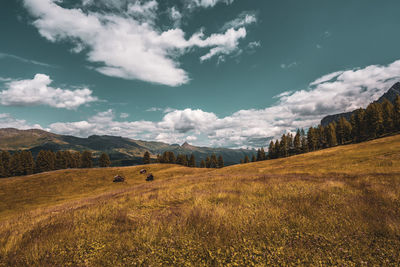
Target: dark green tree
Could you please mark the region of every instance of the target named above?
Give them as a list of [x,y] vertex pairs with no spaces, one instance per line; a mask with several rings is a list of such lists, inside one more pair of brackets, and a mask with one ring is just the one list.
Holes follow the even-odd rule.
[[325,129],[326,134],[327,142],[328,147],[332,147],[337,145],[336,130],[336,128],[335,123],[330,123]]
[[276,156],[275,145],[273,141],[270,141],[270,142],[268,150],[268,159],[272,159],[276,158]]
[[281,138],[279,152],[280,150],[280,157],[287,157],[289,154],[288,155],[289,147],[288,141],[285,134],[283,134]]
[[55,168],[58,170],[62,169],[66,169],[67,167],[67,160],[63,151],[57,151],[56,154],[55,164]]
[[151,162],[150,154],[147,150],[144,154],[143,159],[143,164],[150,164]]
[[99,166],[104,168],[105,167],[109,167],[111,164],[110,158],[109,158],[108,154],[107,154],[103,152],[100,157],[99,160]]
[[247,154],[244,158],[243,162],[245,163],[249,163],[250,161],[248,156]]
[[175,164],[176,162],[176,158],[174,153],[173,152],[169,152],[168,155],[168,162],[171,164]]
[[383,117],[384,131],[386,133],[390,133],[394,131],[395,129],[395,110],[394,106],[391,102],[386,99],[384,99],[384,100],[381,106],[382,106]]
[[92,160],[92,152],[88,151],[84,151],[81,156],[81,163],[80,167],[83,168],[92,168],[93,165]]
[[196,167],[196,163],[194,154],[191,154],[188,164],[188,167]]
[[210,168],[217,168],[218,166],[218,162],[217,158],[215,154],[212,154],[210,160]]
[[261,160],[266,160],[266,155],[265,151],[263,147],[262,146],[260,150],[261,156]]
[[71,163],[70,167],[73,168],[78,168],[80,167],[81,157],[81,153],[78,151],[71,153]]
[[310,151],[315,151],[317,148],[318,139],[317,138],[317,134],[315,128],[311,127],[310,127],[307,134],[307,142],[309,150]]
[[206,168],[206,162],[202,159],[200,163],[200,168]]
[[3,168],[3,176],[5,177],[9,177],[11,175],[10,172],[10,163],[11,157],[10,153],[6,151],[2,151],[0,157],[2,162]]
[[29,175],[34,173],[35,168],[35,164],[34,160],[30,151],[22,151],[20,154],[20,160],[21,160],[20,164],[22,165],[23,173],[22,175]]
[[383,133],[383,114],[381,105],[378,103],[371,103],[367,108],[365,111],[365,114],[367,126],[367,134],[368,138],[372,138],[373,139],[382,135]]
[[294,147],[294,153],[296,154],[300,154],[301,152],[301,134],[299,129],[298,128],[296,135],[295,135],[293,143]]
[[253,153],[251,160],[251,162],[256,162],[257,160],[255,155]]
[[280,157],[281,152],[280,151],[280,141],[278,139],[275,141],[274,150],[275,153],[274,156],[275,159]]
[[11,156],[10,163],[9,168],[10,166],[10,172],[11,176],[19,176],[24,175],[24,168],[22,162],[21,152],[19,151],[17,152],[16,152]]
[[205,164],[206,162],[206,168],[210,168],[211,166],[211,161],[210,157],[207,156],[206,159]]

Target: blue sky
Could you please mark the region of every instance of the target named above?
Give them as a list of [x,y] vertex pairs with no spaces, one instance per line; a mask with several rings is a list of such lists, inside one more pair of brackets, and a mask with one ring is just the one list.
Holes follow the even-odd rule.
[[399,31],[400,21],[400,2],[396,0],[377,1],[373,0],[296,0],[140,0],[5,0],[0,2],[0,127],[40,128],[57,133],[81,136],[109,134],[139,139],[178,143],[188,142],[197,145],[232,147],[255,147],[266,146],[268,141],[290,131],[315,125],[326,115],[363,107],[383,94],[392,84],[400,79]]

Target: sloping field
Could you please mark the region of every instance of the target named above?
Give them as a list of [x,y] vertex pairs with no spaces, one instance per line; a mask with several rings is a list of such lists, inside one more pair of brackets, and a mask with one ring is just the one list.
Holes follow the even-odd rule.
[[[334,148],[284,159],[239,165],[217,170],[185,168],[172,165],[150,165],[145,167],[155,175],[155,182],[145,183],[145,177],[139,174],[140,167],[76,170],[66,170],[23,177],[0,180],[0,266],[76,266],[177,265],[233,265],[340,265],[345,266],[400,265],[400,136],[394,136],[365,143]],[[128,178],[125,184],[112,184],[112,177],[118,173]]]

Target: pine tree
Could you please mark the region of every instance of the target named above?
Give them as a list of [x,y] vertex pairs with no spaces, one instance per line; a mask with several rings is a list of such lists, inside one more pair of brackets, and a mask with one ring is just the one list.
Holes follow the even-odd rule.
[[[221,154],[218,158],[217,166],[218,165],[217,167],[219,168],[223,168],[224,166],[224,161],[222,156]],[[254,160],[255,158],[255,156],[253,155]]]
[[257,160],[255,155],[253,153],[251,160],[251,162],[256,162]]
[[206,162],[206,168],[210,168],[211,166],[211,161],[209,157],[207,155],[206,159],[205,164]]
[[345,119],[343,120],[344,132],[344,139],[345,143],[350,142],[348,141],[352,141],[352,127],[350,123]]
[[218,162],[217,158],[215,154],[212,154],[210,160],[210,168],[217,168],[218,166]]
[[9,177],[10,175],[10,164],[11,156],[9,152],[5,151],[3,151],[0,156],[2,161],[3,167],[3,176],[5,177]]
[[21,153],[22,152],[16,152],[11,156],[9,168],[10,166],[10,172],[11,176],[20,176],[24,174],[24,169],[22,164]]
[[262,159],[261,153],[261,149],[257,149],[257,161],[261,161]]
[[268,152],[268,159],[274,159],[276,154],[274,142],[272,141],[271,140],[269,145]]
[[206,168],[206,164],[204,160],[202,159],[200,163],[200,168]]
[[247,155],[244,157],[244,161],[243,162],[245,163],[249,163],[250,161],[248,156]]
[[71,162],[71,168],[78,168],[80,167],[81,157],[81,153],[79,151],[75,151],[77,152],[72,153]]
[[337,145],[336,130],[335,123],[330,123],[326,128],[325,126],[325,131],[327,142],[328,147],[332,147]]
[[266,154],[264,149],[263,146],[260,150],[261,158],[261,160],[266,160]]
[[147,150],[144,154],[143,159],[143,164],[149,164],[151,163],[150,154]]
[[196,163],[194,154],[191,154],[188,164],[188,167],[196,167]]
[[54,169],[54,164],[51,159],[49,151],[47,151],[41,150],[38,154],[36,158],[36,164],[35,172],[37,173],[51,171]]
[[57,151],[56,153],[55,168],[58,170],[62,169],[66,169],[67,167],[67,162],[63,151]]
[[34,173],[35,165],[32,155],[33,154],[29,151],[22,151],[20,154],[20,162],[22,170],[22,175],[29,175]]
[[110,158],[109,158],[108,154],[104,153],[102,153],[99,159],[99,166],[102,167],[109,167],[111,164]]
[[280,153],[280,157],[287,157],[288,155],[288,142],[285,134],[283,134],[281,138],[280,147],[279,149]]
[[298,129],[293,141],[294,149],[295,154],[300,154],[301,152],[301,134],[299,129]]
[[316,147],[316,149],[322,149],[330,146],[328,144],[328,139],[326,129],[326,127],[324,127],[321,125],[319,125],[318,128],[316,128],[314,132],[315,136],[315,137],[318,141]]
[[173,152],[169,152],[168,155],[168,163],[173,164],[177,163],[176,162],[176,158],[174,153]]
[[383,114],[381,105],[378,103],[371,103],[367,108],[365,112],[366,114],[367,129],[367,133],[368,137],[373,139],[383,134]]
[[394,131],[395,127],[394,128],[395,122],[395,110],[394,106],[391,102],[386,99],[384,99],[384,100],[381,106],[382,106],[383,116],[384,132],[387,133],[391,133]]
[[88,151],[84,151],[81,156],[81,163],[80,167],[83,168],[92,168],[93,165],[92,160],[92,152]]
[[307,134],[307,142],[309,150],[310,151],[315,151],[317,148],[317,143],[318,141],[315,128],[311,127],[310,127]]
[[166,151],[162,154],[161,158],[161,162],[159,163],[168,163],[169,161],[169,157],[168,157],[169,155],[167,151]]
[[277,139],[274,146],[274,152],[275,150],[274,158],[279,158],[281,154],[280,149],[280,143],[278,139]]

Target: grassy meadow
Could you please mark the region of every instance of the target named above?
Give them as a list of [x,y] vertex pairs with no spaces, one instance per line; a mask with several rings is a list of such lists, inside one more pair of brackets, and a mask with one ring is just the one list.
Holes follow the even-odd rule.
[[[0,179],[0,266],[125,266],[129,265],[164,266],[248,266],[281,265],[400,266],[400,135],[358,144],[338,147],[288,158],[233,166],[217,170],[189,168],[172,165],[149,165],[145,167],[155,175],[155,182],[145,182],[145,176],[138,174],[142,166],[121,168],[65,170],[22,177]],[[125,175],[127,182],[120,184],[111,183],[115,174]]]

